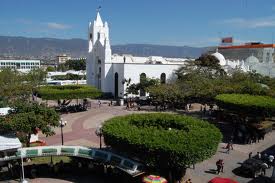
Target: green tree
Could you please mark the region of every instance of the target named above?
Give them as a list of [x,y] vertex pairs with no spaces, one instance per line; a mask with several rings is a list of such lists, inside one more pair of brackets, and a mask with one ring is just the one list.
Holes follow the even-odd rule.
[[209,158],[216,153],[219,142],[221,141],[222,135],[218,129],[213,125],[206,122],[191,117],[165,113],[146,113],[142,114],[135,114],[113,118],[105,122],[103,126],[103,133],[105,144],[110,146],[118,152],[122,152],[131,157],[136,157],[142,161],[146,165],[165,174],[169,172],[171,176],[170,182],[174,182],[181,179],[185,172],[186,168],[190,165],[197,163]]
[[30,96],[31,92],[31,89],[27,86],[26,86],[24,75],[15,70],[9,69],[4,69],[0,71],[0,83],[1,87],[0,88],[0,96],[4,99],[8,101],[12,101],[18,98],[21,98],[26,99]]
[[183,94],[178,84],[162,84],[160,85],[154,85],[149,87],[148,90],[150,95],[150,99],[152,100],[153,105],[155,105],[157,110],[158,106],[161,106],[164,110],[166,107],[170,107],[174,108],[177,107],[181,107],[185,104],[184,100],[184,96],[181,94]]
[[58,71],[64,72],[70,69],[65,65],[67,64],[63,63],[61,64],[59,64],[57,68],[57,72]]
[[73,70],[77,71],[82,70],[86,70],[86,59],[82,59],[78,60],[70,60],[66,61],[65,65],[69,70]]
[[11,106],[14,110],[10,111],[10,113],[4,117],[0,117],[0,129],[1,133],[14,132],[20,135],[22,142],[23,140],[29,148],[31,135],[32,134],[36,133],[37,129],[41,130],[41,132],[47,136],[54,135],[53,127],[59,126],[59,115],[52,109],[45,107],[47,106],[40,105],[36,103],[28,102],[17,101],[13,106]]
[[54,72],[55,70],[56,69],[52,66],[48,66],[46,70],[48,72]]
[[[94,87],[86,85],[67,85],[63,86],[41,86],[38,90],[38,96],[39,96],[44,100],[57,100],[59,105],[68,105],[72,99],[78,99],[93,98],[97,98],[101,96],[102,95],[101,91]],[[63,100],[63,102],[60,101]]]

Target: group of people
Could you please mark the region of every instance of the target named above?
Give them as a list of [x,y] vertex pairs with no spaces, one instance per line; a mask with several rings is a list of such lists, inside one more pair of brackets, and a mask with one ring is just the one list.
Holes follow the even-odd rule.
[[[255,157],[256,159],[261,160],[262,160],[263,164],[262,162],[261,169],[263,174],[265,175],[266,173],[266,169],[270,168],[273,165],[274,157],[273,155],[267,155],[266,153],[262,156],[263,155],[259,152],[258,151]],[[251,151],[249,154],[249,159],[252,158],[253,153]]]

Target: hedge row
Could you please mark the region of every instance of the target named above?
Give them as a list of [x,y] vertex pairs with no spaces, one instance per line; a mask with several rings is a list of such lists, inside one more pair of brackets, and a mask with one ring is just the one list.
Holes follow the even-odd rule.
[[217,101],[217,105],[223,108],[239,112],[253,113],[262,112],[260,113],[267,112],[275,112],[275,99],[268,96],[249,95],[247,94],[222,94],[215,97],[216,101]]
[[50,100],[69,99],[74,99],[93,98],[97,98],[101,96],[102,95],[101,91],[94,87],[85,85],[67,85],[63,86],[43,86],[38,89],[38,96],[42,98],[44,100]]
[[208,122],[185,116],[166,113],[148,113],[144,114],[134,114],[126,116],[113,118],[107,121],[103,126],[103,134],[105,143],[120,152],[124,152],[133,157],[137,157],[150,166],[156,166],[164,168],[182,167],[205,160],[215,154],[219,143],[222,137],[221,133],[215,126],[208,123]]

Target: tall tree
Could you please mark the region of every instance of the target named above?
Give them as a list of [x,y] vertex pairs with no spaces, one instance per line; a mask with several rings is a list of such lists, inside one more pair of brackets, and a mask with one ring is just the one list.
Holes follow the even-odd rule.
[[31,134],[35,134],[38,129],[47,136],[54,135],[53,127],[58,126],[59,119],[59,115],[52,109],[46,107],[46,106],[30,102],[18,101],[12,106],[13,110],[11,110],[9,114],[3,117],[0,117],[0,132],[5,133],[9,132],[13,132],[17,133],[26,144],[29,148],[30,142]]

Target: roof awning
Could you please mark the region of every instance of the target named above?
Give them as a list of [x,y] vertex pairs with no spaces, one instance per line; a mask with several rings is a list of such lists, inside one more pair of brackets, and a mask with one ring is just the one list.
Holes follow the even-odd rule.
[[21,148],[22,146],[22,145],[18,138],[14,135],[4,135],[0,136],[0,151],[2,151],[14,149]]

